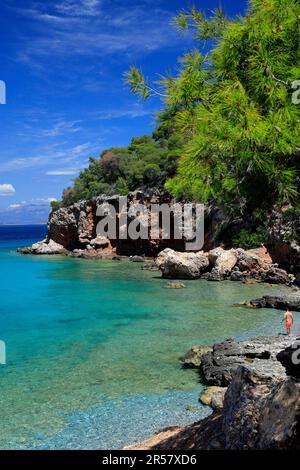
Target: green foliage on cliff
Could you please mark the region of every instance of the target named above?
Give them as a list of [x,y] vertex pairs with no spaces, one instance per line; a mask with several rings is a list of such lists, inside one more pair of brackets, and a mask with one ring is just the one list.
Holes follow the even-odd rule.
[[109,195],[114,194],[126,195],[129,192],[139,188],[163,187],[167,178],[175,176],[177,160],[180,152],[180,137],[170,135],[170,127],[165,124],[162,128],[158,127],[153,136],[143,136],[133,138],[130,145],[125,148],[111,148],[103,152],[99,158],[91,158],[88,167],[82,171],[74,181],[73,186],[64,190],[61,204],[67,206],[83,199],[88,199],[103,194]]
[[[250,0],[248,10],[244,17],[226,18],[221,9],[206,13],[193,8],[187,12],[182,11],[173,23],[181,31],[192,31],[195,36],[195,48],[180,58],[176,76],[169,75],[153,85],[144,76],[141,70],[134,67],[126,73],[126,80],[132,91],[145,100],[155,94],[162,98],[164,106],[158,117],[158,125],[152,136],[135,137],[127,148],[112,148],[104,152],[100,158],[92,158],[88,167],[75,179],[72,187],[64,191],[63,200],[64,205],[105,193],[109,194],[116,193],[124,194],[135,189],[164,186],[178,198],[199,200],[203,202],[215,202],[226,207],[228,214],[246,216],[258,210],[262,213],[274,204],[299,203],[300,105],[292,103],[293,82],[300,79],[300,0]],[[242,233],[246,244],[262,238],[262,232]],[[257,227],[264,223],[263,216],[258,218]]]
[[[189,53],[180,61],[181,67],[177,76],[169,76],[157,84],[158,89],[151,85],[139,70],[134,67],[128,72],[126,78],[132,91],[145,99],[156,93],[163,97],[166,115],[172,116],[176,128],[186,143],[181,156],[177,176],[168,180],[167,187],[175,196],[196,198],[204,202],[213,200],[226,205],[229,210],[242,213],[273,204],[295,203],[299,198],[300,105],[292,103],[293,82],[300,79],[300,0],[251,0],[246,16],[232,20],[225,17],[220,9],[208,16],[194,8],[189,12],[182,12],[174,22],[179,29],[193,31],[200,47]],[[204,56],[201,52],[204,40],[210,40],[213,45],[209,53]]]
[[259,225],[254,231],[244,228],[240,230],[239,234],[232,238],[232,245],[235,247],[241,247],[245,249],[250,249],[258,247],[266,241],[268,237],[268,233],[267,229],[265,225]]

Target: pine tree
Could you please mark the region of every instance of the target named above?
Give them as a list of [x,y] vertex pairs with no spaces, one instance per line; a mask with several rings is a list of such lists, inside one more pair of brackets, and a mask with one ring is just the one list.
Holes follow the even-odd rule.
[[300,79],[300,0],[251,0],[245,16],[232,19],[226,18],[220,8],[208,16],[195,8],[188,12],[181,12],[174,22],[180,30],[193,30],[197,42],[210,41],[212,47],[205,57],[197,47],[180,60],[180,70],[177,76],[168,76],[153,86],[145,79],[142,72],[134,67],[127,73],[126,78],[133,92],[147,99],[153,94],[159,94],[164,101],[165,115],[172,119],[185,144],[179,163],[177,175],[167,182],[167,187],[175,196],[196,198],[204,202],[215,200],[241,212],[258,208],[266,204],[298,202],[299,196],[300,106],[292,102],[293,82]]

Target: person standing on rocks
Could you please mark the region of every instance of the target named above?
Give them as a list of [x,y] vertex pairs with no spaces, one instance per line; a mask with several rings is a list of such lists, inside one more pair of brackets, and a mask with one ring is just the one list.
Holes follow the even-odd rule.
[[285,326],[287,331],[287,335],[290,335],[291,331],[291,328],[293,324],[294,320],[292,312],[290,312],[288,308],[287,306],[286,313],[285,311],[283,321],[285,321]]

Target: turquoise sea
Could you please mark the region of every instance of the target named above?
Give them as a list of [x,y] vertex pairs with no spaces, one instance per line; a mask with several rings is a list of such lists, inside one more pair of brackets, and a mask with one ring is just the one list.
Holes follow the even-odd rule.
[[209,344],[231,337],[243,338],[259,334],[277,334],[280,329],[280,313],[272,310],[252,310],[233,306],[235,302],[286,289],[263,285],[249,286],[234,282],[212,283],[205,281],[186,281],[187,288],[180,290],[165,289],[166,282],[155,272],[142,271],[140,265],[126,261],[94,261],[57,257],[38,257],[18,255],[15,250],[17,246],[25,246],[44,237],[46,230],[45,226],[17,227],[0,227],[0,260],[1,272],[0,295],[0,337],[7,345],[7,364],[0,366],[1,387],[0,400],[1,427],[0,449],[117,449],[146,438],[165,426],[196,421],[210,413],[209,409],[197,403],[201,387],[197,372],[180,368],[179,357],[195,344]]

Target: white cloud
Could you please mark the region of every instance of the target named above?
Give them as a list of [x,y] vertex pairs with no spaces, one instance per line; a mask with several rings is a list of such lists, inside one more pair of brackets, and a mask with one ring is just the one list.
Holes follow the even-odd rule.
[[27,157],[29,158],[23,157],[25,158],[18,158],[6,161],[2,163],[0,163],[0,171],[2,172],[19,170],[36,166],[42,163],[43,161],[43,157]]
[[41,151],[41,156],[28,157],[24,157],[8,160],[0,164],[0,172],[4,172],[17,171],[40,166],[58,165],[67,164],[72,165],[72,169],[82,167],[88,157],[93,155],[94,153],[98,154],[100,145],[96,143],[93,145],[89,142],[88,142],[71,147],[68,147],[58,151],[54,150],[51,147],[44,150],[44,152]]
[[122,109],[107,111],[99,112],[98,115],[98,119],[101,120],[109,120],[121,118],[130,118],[132,119],[140,117],[148,116],[153,114],[153,111],[141,108],[140,109],[137,105],[136,107],[132,107],[131,109]]
[[0,184],[0,196],[10,196],[15,194],[15,189],[12,184],[8,184],[9,183],[5,184]]
[[19,50],[18,60],[33,67],[42,67],[42,60],[50,57],[63,57],[63,66],[68,57],[79,55],[99,57],[100,59],[106,56],[119,54],[123,58],[134,58],[159,49],[184,43],[186,39],[168,25],[173,15],[170,11],[156,7],[152,8],[150,16],[149,10],[142,5],[126,6],[119,5],[112,8],[110,2],[103,3],[102,10],[99,2],[95,0],[65,0],[58,3],[50,11],[47,5],[36,4],[34,8],[15,8],[18,13],[26,16],[35,21],[35,26],[39,34],[36,40],[24,41],[23,48]]
[[[34,204],[38,204],[36,205],[42,204],[40,205],[46,204],[50,204],[52,202],[57,201],[57,199],[53,197],[48,197],[44,198],[36,198],[30,201],[32,202],[29,203]],[[26,202],[25,203],[26,205]]]
[[99,14],[100,4],[100,0],[65,0],[61,2],[56,4],[54,8],[60,14],[66,16],[76,17],[87,16],[95,16]]
[[45,174],[52,176],[69,176],[76,175],[78,174],[80,170],[78,169],[67,169],[65,170],[53,170],[47,171],[47,173]]
[[71,122],[61,121],[59,122],[58,122],[51,128],[43,130],[40,132],[46,137],[55,137],[63,135],[66,133],[75,133],[81,131],[81,128],[77,126],[77,124],[82,121],[73,121]]
[[48,207],[53,201],[57,201],[57,199],[53,197],[43,197],[39,198],[35,198],[28,201],[22,201],[18,203],[12,204],[9,205],[6,210],[9,211],[17,211],[22,208],[32,207],[41,207],[46,206]]
[[46,197],[44,198],[37,198],[30,201],[23,201],[19,203],[9,205],[9,206],[4,209],[0,209],[0,224],[7,224],[16,223],[20,224],[37,223],[44,223],[47,221],[50,210],[50,202],[57,199],[50,197]]

